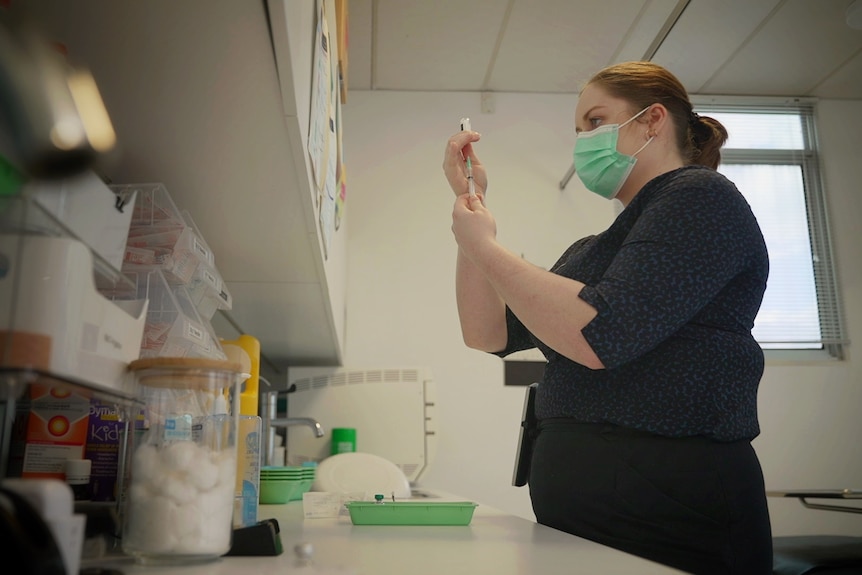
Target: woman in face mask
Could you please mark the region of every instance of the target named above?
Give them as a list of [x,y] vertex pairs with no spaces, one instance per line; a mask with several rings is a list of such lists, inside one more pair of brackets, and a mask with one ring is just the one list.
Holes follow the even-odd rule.
[[[757,391],[764,365],[763,352],[750,333],[767,283],[768,257],[762,234],[747,202],[732,183],[716,171],[727,132],[717,120],[696,115],[682,85],[669,71],[649,62],[631,62],[612,66],[596,74],[581,92],[575,112],[575,170],[587,189],[626,206],[606,231],[574,242],[549,271],[536,267],[496,242],[496,222],[484,203],[487,175],[474,149],[480,134],[462,130],[448,141],[443,168],[456,197],[451,226],[457,243],[456,295],[464,342],[470,347],[503,356],[528,348],[538,348],[548,360],[534,405],[538,421],[528,482],[534,511],[539,522],[691,573],[771,574],[771,531],[761,468],[750,441],[758,435]],[[470,158],[477,197],[469,197],[465,160]]]

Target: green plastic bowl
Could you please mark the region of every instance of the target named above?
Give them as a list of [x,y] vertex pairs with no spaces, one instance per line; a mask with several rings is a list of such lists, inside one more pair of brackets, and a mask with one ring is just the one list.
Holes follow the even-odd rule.
[[309,479],[273,479],[261,478],[259,488],[259,503],[264,504],[281,504],[296,500],[302,500],[302,494],[308,491],[312,484],[313,480]]

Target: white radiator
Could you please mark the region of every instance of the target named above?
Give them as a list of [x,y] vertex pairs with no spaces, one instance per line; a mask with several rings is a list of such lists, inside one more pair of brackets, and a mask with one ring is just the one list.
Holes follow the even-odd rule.
[[290,367],[288,371],[288,386],[296,385],[296,391],[287,395],[287,417],[312,417],[320,423],[325,433],[324,438],[315,438],[310,429],[299,426],[287,427],[286,457],[288,465],[298,465],[305,461],[320,461],[331,454],[331,429],[339,427],[351,427],[357,429],[357,451],[375,454],[396,464],[414,485],[428,468],[436,451],[435,404],[434,383],[428,368],[400,368],[358,369],[331,367]]

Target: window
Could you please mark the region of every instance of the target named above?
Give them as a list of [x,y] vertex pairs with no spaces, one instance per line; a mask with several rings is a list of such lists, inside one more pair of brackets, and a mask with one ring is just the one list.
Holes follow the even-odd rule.
[[770,274],[762,306],[756,319],[753,334],[769,358],[776,359],[804,359],[843,358],[843,346],[847,344],[842,328],[840,302],[838,298],[816,139],[813,103],[796,100],[758,104],[721,103],[712,98],[701,102],[693,98],[696,112],[718,119],[728,130],[729,138],[722,152],[722,162],[718,169],[735,183],[750,204],[763,232],[770,256]]

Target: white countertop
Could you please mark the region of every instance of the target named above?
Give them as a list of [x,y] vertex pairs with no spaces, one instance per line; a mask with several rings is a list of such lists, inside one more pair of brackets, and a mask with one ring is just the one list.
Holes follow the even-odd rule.
[[[273,557],[222,557],[216,562],[184,567],[144,567],[125,560],[109,564],[125,573],[151,573],[155,575],[385,575],[407,573],[414,575],[467,575],[578,574],[627,575],[680,573],[674,570],[509,514],[481,504],[476,509],[468,526],[394,526],[354,525],[346,514],[336,518],[304,519],[301,500],[282,505],[260,505],[259,520],[274,518],[279,522],[284,553]],[[313,567],[297,567],[294,545],[306,542],[313,544]],[[456,498],[443,500],[464,501]]]

